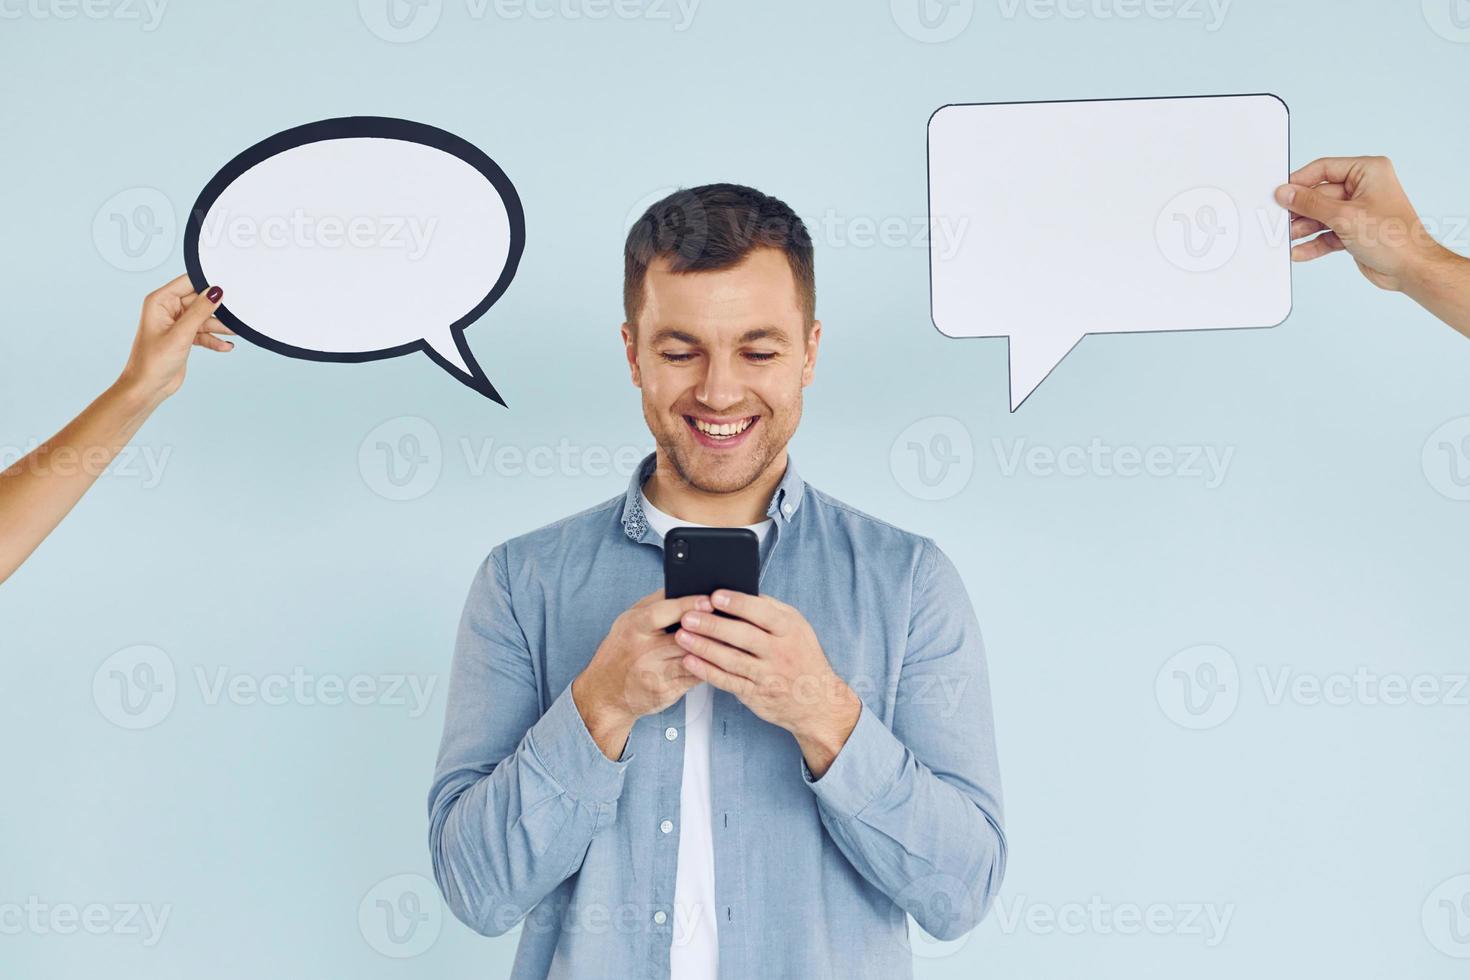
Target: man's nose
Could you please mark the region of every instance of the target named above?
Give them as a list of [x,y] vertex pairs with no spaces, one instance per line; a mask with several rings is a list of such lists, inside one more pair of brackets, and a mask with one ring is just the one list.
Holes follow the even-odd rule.
[[737,372],[723,361],[711,358],[707,360],[708,367],[695,392],[696,398],[702,403],[717,411],[722,411],[741,402],[744,396],[743,386],[738,381]]

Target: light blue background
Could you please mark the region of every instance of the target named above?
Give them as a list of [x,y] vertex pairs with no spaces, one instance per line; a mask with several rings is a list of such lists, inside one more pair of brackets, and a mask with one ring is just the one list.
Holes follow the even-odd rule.
[[[888,3],[701,2],[685,31],[672,20],[475,17],[456,0],[422,41],[395,44],[370,32],[354,2],[221,4],[172,0],[155,31],[121,17],[40,18],[62,0],[6,1],[0,32],[4,321],[0,342],[0,438],[8,459],[53,432],[117,375],[145,292],[183,270],[177,242],[156,270],[124,272],[92,223],[114,194],[156,188],[181,218],[204,182],[238,150],[280,129],[329,115],[396,114],[448,128],[488,150],[520,188],[530,235],[520,276],[468,338],[511,407],[507,412],[452,381],[421,356],[350,367],[285,359],[243,343],[228,357],[196,352],[184,390],[146,425],[137,446],[168,455],[162,482],[111,473],[0,594],[0,904],[172,906],[163,938],[0,931],[0,973],[17,977],[482,977],[506,975],[516,938],[480,939],[445,913],[438,941],[413,959],[381,956],[359,924],[358,906],[384,878],[428,872],[425,807],[455,626],[473,569],[495,543],[621,492],[623,476],[521,475],[471,464],[486,446],[644,447],[650,441],[618,347],[622,237],[629,212],[669,186],[730,179],[763,188],[837,231],[817,234],[822,356],[793,454],[809,482],[861,508],[939,540],[964,574],[987,634],[1012,852],[998,913],[958,948],[926,948],[918,977],[1463,976],[1434,889],[1470,869],[1470,706],[1272,703],[1257,671],[1321,677],[1358,670],[1452,683],[1466,672],[1468,505],[1442,494],[1450,462],[1421,464],[1424,442],[1444,422],[1470,415],[1470,344],[1401,297],[1374,291],[1342,256],[1295,271],[1295,313],[1276,330],[1087,338],[1014,416],[1006,411],[1004,342],[946,340],[928,322],[926,249],[850,242],[861,223],[925,218],[925,120],[943,103],[1274,91],[1291,105],[1295,164],[1329,153],[1389,153],[1420,210],[1450,233],[1470,210],[1464,106],[1470,47],[1436,33],[1417,3],[1235,1],[1220,25],[1178,17],[1073,18],[983,1],[954,39],[931,44],[901,31]],[[296,669],[341,678],[409,674],[437,686],[426,714],[391,705],[209,703],[195,670],[259,678]],[[1225,480],[1004,472],[1006,450],[1090,445],[1203,447],[1234,450]],[[177,672],[177,702],[162,723],[136,732],[112,725],[93,694],[94,674],[113,653],[139,643],[164,650]],[[1239,667],[1234,715],[1208,730],[1186,730],[1154,682],[1170,656],[1203,643],[1223,646]],[[957,418],[972,442],[973,478],[953,497],[922,501],[889,453],[902,430],[931,417]],[[370,431],[424,418],[441,438],[438,482],[416,500],[385,500]],[[1031,917],[1092,904],[1229,911],[1223,942],[1180,929],[1126,934],[1115,922],[1066,932]]]

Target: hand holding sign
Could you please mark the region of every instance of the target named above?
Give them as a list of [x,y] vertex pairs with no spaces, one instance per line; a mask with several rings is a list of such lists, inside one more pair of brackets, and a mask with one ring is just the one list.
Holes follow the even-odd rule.
[[474,145],[443,130],[403,119],[352,117],[310,123],[272,136],[236,156],[205,187],[190,214],[184,246],[186,268],[197,290],[216,282],[227,286],[229,296],[217,317],[239,335],[279,353],[312,360],[358,362],[423,351],[459,381],[504,405],[466,343],[462,332],[505,293],[525,246],[524,218],[517,192],[498,165]]

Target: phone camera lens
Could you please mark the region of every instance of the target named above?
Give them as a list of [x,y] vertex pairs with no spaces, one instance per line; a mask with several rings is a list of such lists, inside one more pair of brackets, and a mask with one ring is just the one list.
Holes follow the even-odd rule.
[[671,543],[673,560],[677,562],[685,562],[688,558],[688,547],[687,542],[683,539],[677,539]]

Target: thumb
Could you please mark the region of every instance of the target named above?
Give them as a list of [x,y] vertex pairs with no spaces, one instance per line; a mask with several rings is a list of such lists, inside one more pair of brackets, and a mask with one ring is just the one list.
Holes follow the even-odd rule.
[[198,296],[185,310],[170,330],[170,333],[192,339],[215,313],[222,302],[223,290],[218,286],[211,286],[208,290]]
[[1348,211],[1348,205],[1343,201],[1328,197],[1315,189],[1287,183],[1278,188],[1275,196],[1278,203],[1298,215],[1314,219],[1335,230],[1340,230]]

